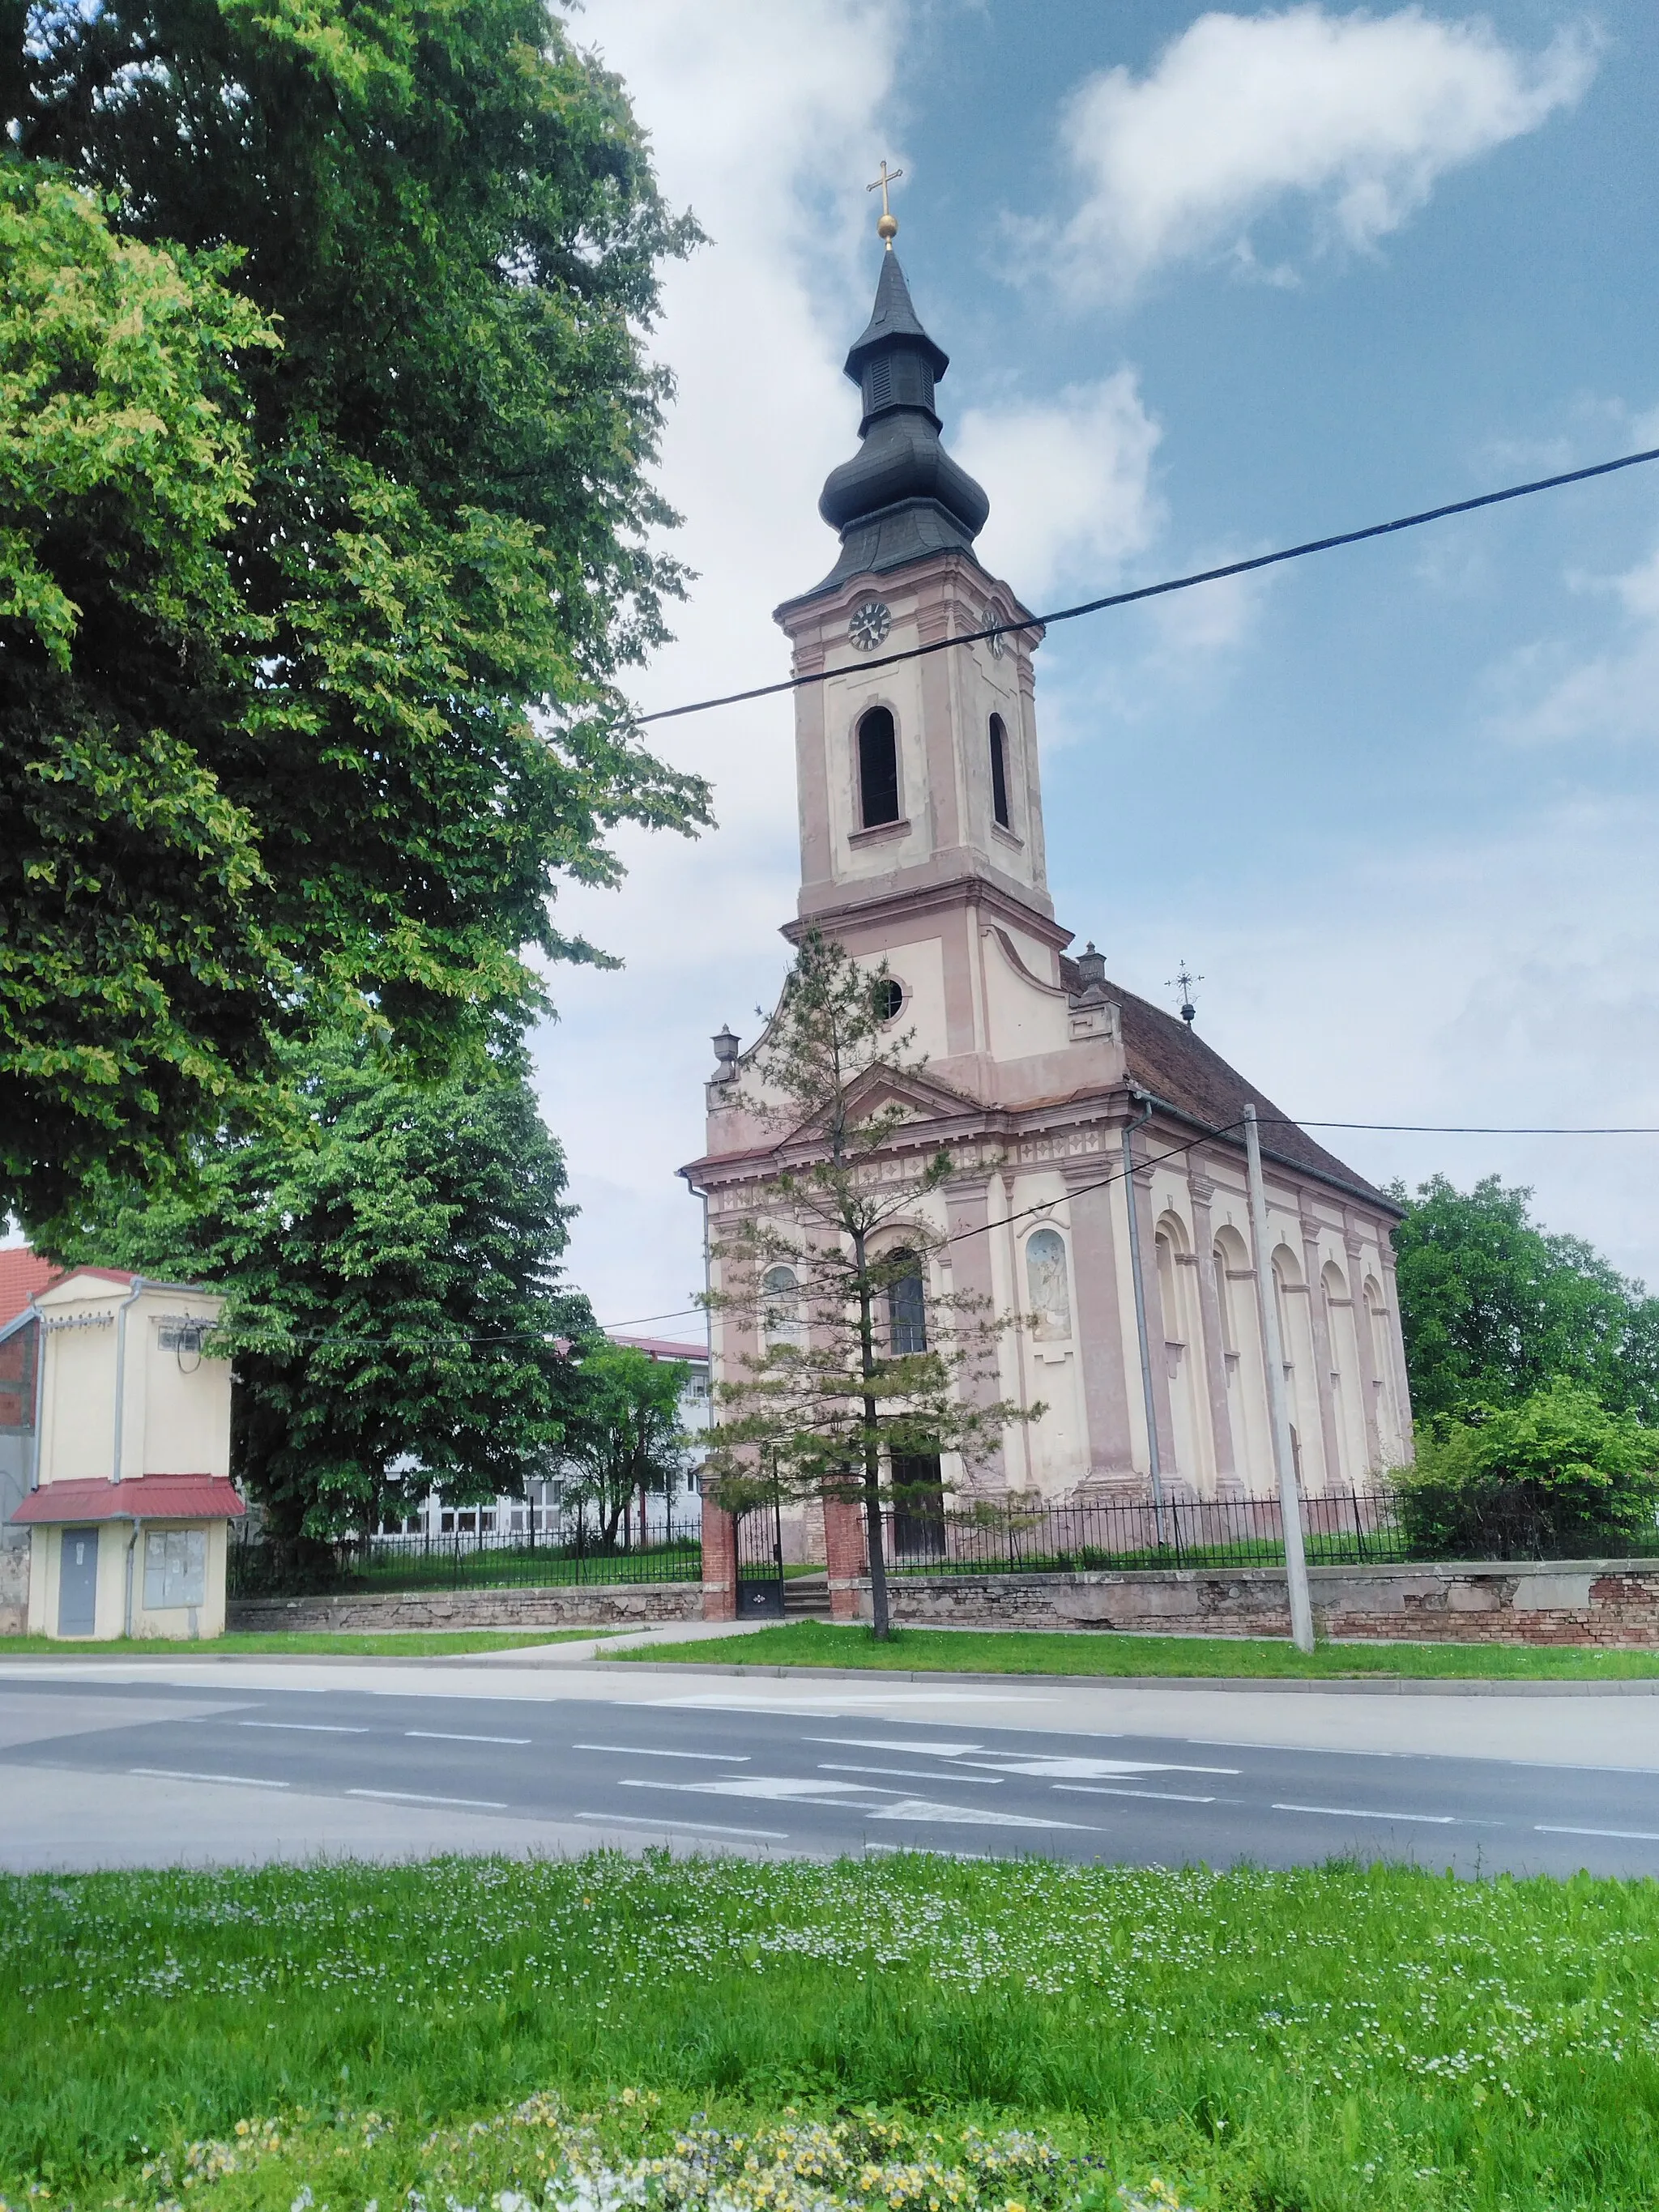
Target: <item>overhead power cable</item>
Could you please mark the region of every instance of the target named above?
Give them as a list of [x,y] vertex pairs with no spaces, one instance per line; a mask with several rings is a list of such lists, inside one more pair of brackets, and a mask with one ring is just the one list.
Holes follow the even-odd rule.
[[[1455,1133],[1578,1137],[1625,1135],[1659,1136],[1659,1125],[1514,1127],[1504,1125],[1410,1125],[1297,1120],[1289,1116],[1259,1113],[1257,1124],[1264,1129],[1279,1127],[1440,1134]],[[456,1351],[469,1346],[547,1342],[549,1338],[538,1332],[469,1334],[367,1336],[352,1334],[289,1332],[277,1328],[264,1346],[251,1345],[250,1349],[279,1349],[288,1346],[330,1345],[411,1350],[434,1345]],[[1135,1161],[1137,1174],[1186,1154],[1202,1145],[1232,1136],[1244,1126],[1240,1121],[1202,1129],[1197,1135],[1162,1152]],[[941,1239],[941,1249],[984,1235],[1036,1214],[1051,1212],[1058,1200],[1036,1203]],[[699,1317],[706,1309],[696,1307],[599,1326],[607,1334],[653,1322]],[[1111,1187],[1124,1179],[1124,1170],[1118,1164],[1095,1181],[1067,1193],[1068,1200]],[[1272,1156],[1283,1166],[1283,1156]]]
[[[1604,476],[1659,459],[1659,447],[1212,568],[1107,595],[1017,622],[998,623],[857,663],[858,672],[866,673],[964,646],[1054,624],[1256,571],[1297,559],[1421,526],[1444,519]],[[811,672],[758,686],[631,716],[636,727],[799,690],[848,673],[845,665]]]

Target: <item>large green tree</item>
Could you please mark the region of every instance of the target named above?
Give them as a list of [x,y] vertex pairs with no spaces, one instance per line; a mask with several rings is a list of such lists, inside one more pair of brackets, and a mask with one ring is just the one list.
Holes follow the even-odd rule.
[[557,1280],[568,1219],[564,1161],[516,1064],[419,1086],[399,1081],[376,1039],[366,1037],[286,1048],[285,1112],[255,1133],[206,1147],[189,1182],[157,1194],[106,1190],[102,1211],[65,1256],[101,1260],[206,1285],[228,1295],[230,1310],[210,1348],[234,1360],[234,1473],[264,1508],[274,1538],[290,1552],[399,1512],[434,1486],[461,1504],[519,1492],[526,1476],[547,1474],[580,1393],[573,1348],[599,1334],[587,1301]]
[[234,1089],[237,1072],[258,1064],[279,964],[265,927],[259,840],[246,808],[229,799],[210,763],[214,719],[238,689],[250,624],[223,549],[252,479],[236,361],[275,341],[269,325],[224,282],[234,256],[198,256],[118,236],[95,198],[57,177],[0,163],[0,1213],[21,1196],[46,1212],[97,1163],[131,1170]]
[[[52,636],[20,605],[0,609],[0,936],[26,949],[21,970],[0,969],[0,1018],[16,1039],[0,1117],[0,1198],[38,1221],[69,1207],[92,1160],[142,1167],[268,1075],[267,1041],[295,1012],[370,1000],[412,1068],[444,1071],[539,1001],[537,971],[523,953],[596,957],[555,928],[548,904],[558,878],[613,879],[606,832],[621,821],[683,826],[707,818],[706,793],[628,739],[614,678],[663,635],[662,605],[681,579],[651,540],[672,519],[648,481],[668,380],[647,352],[660,263],[696,235],[664,207],[620,84],[579,53],[541,0],[399,0],[319,9],[306,0],[51,0],[0,11],[9,179],[67,179],[92,189],[115,236],[161,253],[206,320],[144,319],[149,356],[223,455],[181,544],[144,536],[137,483],[65,484],[37,459],[0,482],[0,526],[69,614]],[[31,365],[22,313],[0,437],[27,459],[34,416],[75,394],[93,411],[119,412],[125,387],[107,346]],[[161,813],[151,804],[158,756],[185,799]],[[134,543],[155,585],[134,592],[119,553]],[[197,562],[204,615],[170,580]],[[248,303],[240,329],[210,280]],[[65,777],[60,763],[77,747],[95,772]]]
[[1605,1406],[1659,1426],[1659,1302],[1577,1237],[1548,1233],[1531,1217],[1529,1188],[1504,1187],[1496,1176],[1485,1177],[1466,1193],[1437,1175],[1411,1194],[1397,1184],[1393,1194],[1407,1211],[1395,1234],[1401,1312],[1414,1413],[1423,1422],[1480,1407],[1516,1407],[1556,1376],[1591,1389]]

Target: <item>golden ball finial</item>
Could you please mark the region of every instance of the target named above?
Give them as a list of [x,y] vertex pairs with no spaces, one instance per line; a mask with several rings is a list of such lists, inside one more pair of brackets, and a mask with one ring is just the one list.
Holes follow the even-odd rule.
[[882,194],[882,213],[877,225],[878,235],[884,242],[886,250],[890,252],[893,239],[897,234],[898,226],[896,218],[892,216],[888,199],[888,191],[890,185],[903,173],[902,170],[890,170],[884,158],[881,165],[881,174],[866,189],[872,191],[879,189]]

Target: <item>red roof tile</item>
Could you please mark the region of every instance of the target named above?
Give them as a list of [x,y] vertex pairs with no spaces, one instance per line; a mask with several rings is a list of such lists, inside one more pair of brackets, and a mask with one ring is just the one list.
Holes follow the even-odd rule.
[[642,1351],[656,1360],[683,1361],[707,1364],[709,1352],[706,1344],[689,1344],[647,1337],[622,1334],[611,1331],[609,1340],[618,1346]]
[[[1243,1104],[1255,1103],[1261,1122],[1261,1147],[1264,1158],[1308,1173],[1359,1197],[1380,1211],[1398,1218],[1401,1209],[1381,1191],[1313,1139],[1224,1060],[1188,1024],[1108,980],[1106,996],[1121,1006],[1127,1068],[1130,1079],[1191,1122],[1227,1132],[1217,1141],[1243,1151],[1243,1137],[1237,1133]],[[1075,991],[1080,981],[1075,962],[1061,957],[1061,980]]]
[[244,1516],[246,1508],[228,1479],[198,1473],[148,1475],[113,1483],[95,1479],[51,1482],[29,1493],[11,1517],[14,1524],[32,1525],[75,1523],[125,1519],[230,1520]]
[[26,1244],[0,1250],[0,1328],[11,1320],[28,1304],[29,1299],[60,1279],[64,1272]]

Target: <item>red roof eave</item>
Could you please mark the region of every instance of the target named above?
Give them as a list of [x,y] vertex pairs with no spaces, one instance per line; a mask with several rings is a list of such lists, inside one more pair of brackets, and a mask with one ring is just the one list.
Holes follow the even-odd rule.
[[52,1525],[119,1520],[235,1520],[246,1515],[246,1505],[228,1478],[204,1474],[148,1475],[113,1483],[97,1479],[51,1482],[29,1493],[11,1516],[13,1525]]

